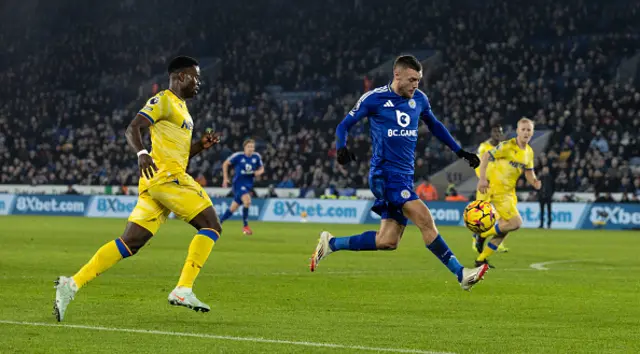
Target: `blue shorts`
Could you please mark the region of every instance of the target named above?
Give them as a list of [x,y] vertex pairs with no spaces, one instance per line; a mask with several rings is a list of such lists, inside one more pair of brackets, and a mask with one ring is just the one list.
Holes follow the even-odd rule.
[[416,193],[414,192],[413,175],[390,172],[376,171],[369,174],[369,182],[370,188],[376,199],[371,210],[377,214],[383,219],[392,219],[396,221],[401,225],[406,226],[408,220],[402,212],[402,208],[405,203],[414,200],[419,199]]
[[234,198],[234,202],[235,202],[241,205],[243,204],[242,199],[241,199],[244,194],[250,193],[252,186],[242,185],[234,185],[233,188]]

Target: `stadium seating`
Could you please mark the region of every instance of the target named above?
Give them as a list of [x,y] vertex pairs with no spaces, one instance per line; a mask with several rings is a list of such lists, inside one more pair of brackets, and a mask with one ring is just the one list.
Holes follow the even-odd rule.
[[[434,111],[463,145],[472,147],[487,138],[490,125],[498,122],[510,128],[521,115],[535,119],[538,128],[555,131],[547,152],[538,158],[537,166],[550,165],[556,178],[558,190],[640,193],[640,112],[639,79],[618,76],[620,63],[634,56],[638,43],[638,2],[573,1],[509,2],[412,2],[400,8],[378,0],[343,2],[334,0],[287,6],[276,0],[258,2],[248,7],[231,2],[197,1],[185,6],[169,0],[155,0],[143,6],[132,1],[107,2],[91,8],[79,8],[70,1],[40,4],[36,12],[24,5],[25,23],[13,23],[0,37],[0,44],[7,49],[0,71],[0,183],[63,184],[136,184],[137,164],[124,139],[124,129],[146,97],[140,87],[163,72],[167,59],[181,52],[202,58],[221,57],[221,71],[205,72],[203,91],[190,107],[198,132],[209,126],[223,133],[223,143],[192,161],[188,170],[209,186],[221,185],[221,162],[248,137],[255,137],[268,169],[258,184],[303,187],[366,187],[369,150],[366,125],[355,128],[349,142],[360,159],[345,168],[335,165],[334,128],[363,92],[364,82],[385,83],[388,75],[365,75],[399,53],[430,49],[441,53],[426,71],[423,90],[430,96]],[[415,178],[437,172],[456,158],[433,139],[421,139],[417,152],[426,162]],[[48,13],[47,18],[35,20],[30,13]],[[177,16],[171,9],[186,6]]]

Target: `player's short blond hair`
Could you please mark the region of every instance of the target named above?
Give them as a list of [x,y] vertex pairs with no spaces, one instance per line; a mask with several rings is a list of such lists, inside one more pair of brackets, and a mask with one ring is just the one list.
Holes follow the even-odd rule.
[[522,117],[517,123],[517,126],[524,123],[528,123],[535,127],[535,125],[534,121],[526,117]]
[[255,140],[253,139],[246,139],[243,143],[243,147],[246,147],[248,144],[253,143],[255,146]]

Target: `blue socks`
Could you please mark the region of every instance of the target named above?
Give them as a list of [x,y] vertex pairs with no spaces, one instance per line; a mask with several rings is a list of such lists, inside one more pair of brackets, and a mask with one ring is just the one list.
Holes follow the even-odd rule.
[[436,239],[430,244],[426,246],[451,272],[457,276],[459,283],[462,279],[462,274],[463,266],[459,262],[442,237],[439,234]]
[[248,225],[248,220],[249,212],[249,208],[245,207],[243,207],[242,215],[243,219],[243,224],[246,228]]
[[222,223],[231,217],[233,214],[230,209],[227,209],[220,219],[221,224]]
[[[249,208],[246,208],[244,206],[242,212],[243,224],[245,227],[248,226]],[[221,224],[222,223],[231,217],[233,214],[230,209],[227,209],[220,219]]]
[[329,245],[332,251],[344,250],[359,251],[366,251],[377,250],[376,243],[376,231],[366,231],[361,234],[352,236],[344,237],[335,237],[330,240]]

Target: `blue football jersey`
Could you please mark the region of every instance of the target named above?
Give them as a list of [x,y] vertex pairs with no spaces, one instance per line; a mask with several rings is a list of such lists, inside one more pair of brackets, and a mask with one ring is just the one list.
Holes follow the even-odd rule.
[[372,172],[380,170],[405,174],[414,174],[415,151],[418,137],[418,126],[420,118],[426,123],[433,134],[455,151],[459,150],[460,146],[455,142],[445,127],[433,115],[429,101],[425,93],[420,90],[416,91],[411,99],[398,95],[392,90],[390,85],[386,85],[365,93],[359,100],[340,125],[336,131],[338,148],[344,147],[346,143],[346,133],[349,128],[365,117],[369,117],[370,131],[373,151],[370,168]]
[[260,154],[254,153],[250,156],[245,155],[244,152],[236,152],[227,159],[233,167],[235,172],[233,179],[233,186],[246,186],[250,187],[253,186],[254,178],[254,173],[263,166],[263,163]]

